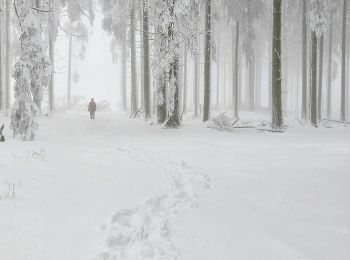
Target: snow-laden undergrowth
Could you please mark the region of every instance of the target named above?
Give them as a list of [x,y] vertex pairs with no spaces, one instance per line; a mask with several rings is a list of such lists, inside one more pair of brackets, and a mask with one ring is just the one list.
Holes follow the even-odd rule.
[[119,210],[113,215],[109,224],[103,227],[106,237],[103,252],[98,255],[96,259],[101,259],[105,260],[118,259],[132,260],[151,259],[159,260],[164,259],[170,260],[179,258],[179,252],[174,245],[169,227],[169,222],[170,218],[189,208],[196,207],[199,197],[205,190],[209,188],[209,178],[204,174],[198,172],[193,169],[184,162],[179,164],[152,159],[131,149],[123,147],[118,149],[122,154],[132,160],[143,163],[149,167],[157,168],[169,173],[169,178],[163,189],[163,192],[157,196],[148,199],[142,203],[132,208]]

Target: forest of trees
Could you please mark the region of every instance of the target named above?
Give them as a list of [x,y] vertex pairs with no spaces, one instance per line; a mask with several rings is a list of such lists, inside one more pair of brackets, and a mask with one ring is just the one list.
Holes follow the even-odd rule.
[[159,124],[172,128],[180,127],[183,114],[191,114],[207,122],[216,111],[231,111],[237,119],[242,111],[271,112],[271,128],[279,130],[284,128],[284,117],[289,113],[295,114],[299,121],[317,127],[325,119],[347,122],[349,114],[349,44],[347,39],[349,32],[347,16],[347,0],[95,0],[1,0],[0,5],[0,110],[11,117],[11,127],[15,136],[19,135],[25,140],[33,140],[38,126],[35,118],[40,115],[44,95],[48,95],[49,111],[55,112],[55,89],[54,78],[55,42],[59,30],[67,36],[69,47],[67,86],[67,108],[71,103],[72,60],[72,41],[77,42],[83,56],[88,42],[88,29],[94,22],[96,11],[103,15],[103,29],[112,36],[112,54],[120,66],[120,89],[121,109],[130,112],[131,117],[143,116],[146,121],[155,116]]

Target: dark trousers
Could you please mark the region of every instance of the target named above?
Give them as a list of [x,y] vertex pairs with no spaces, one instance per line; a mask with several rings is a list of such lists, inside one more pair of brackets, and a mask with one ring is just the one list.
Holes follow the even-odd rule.
[[95,119],[95,111],[90,111],[90,117],[92,120]]

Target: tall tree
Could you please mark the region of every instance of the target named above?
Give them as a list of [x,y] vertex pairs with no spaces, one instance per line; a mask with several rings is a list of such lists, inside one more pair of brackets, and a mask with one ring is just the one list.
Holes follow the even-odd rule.
[[240,38],[239,40],[240,34],[240,24],[238,20],[236,23],[236,28],[235,45],[235,49],[234,54],[235,52],[234,63],[234,91],[233,89],[234,95],[234,116],[238,118],[239,114],[239,94],[240,96],[239,89],[239,48]]
[[302,101],[301,116],[305,121],[307,114],[307,0],[301,0],[302,2]]
[[126,30],[126,26],[123,26],[121,30],[122,30],[122,34],[121,45],[122,46],[121,50],[122,54],[121,71],[121,94],[122,104],[122,108],[125,112],[127,109],[127,41]]
[[4,72],[3,65],[3,56],[2,54],[4,40],[3,42],[3,32],[2,28],[3,28],[2,22],[3,14],[3,2],[0,0],[0,111],[1,111],[5,108],[3,83],[3,70]]
[[10,24],[11,26],[10,19],[10,15],[11,1],[5,1],[6,5],[6,16],[5,20],[6,34],[5,61],[5,96],[5,106],[6,110],[10,110],[11,100],[10,96],[11,98],[10,91],[11,93],[10,83],[11,85],[10,78],[10,70],[11,72],[10,63],[10,35],[11,29]]
[[[324,0],[311,0],[310,12],[311,38],[311,60],[310,69],[311,77],[310,102],[311,100],[310,109],[310,118],[311,124],[315,127],[317,127],[318,123],[318,99],[321,103],[322,91],[322,81],[323,59],[323,37],[324,33],[328,26],[327,15],[327,9]],[[317,62],[317,58],[318,38],[320,38],[321,45],[320,52],[322,55],[319,60],[319,68]],[[320,80],[319,91],[320,91],[319,96],[317,93],[317,71],[319,71]]]
[[[13,77],[15,81],[14,89],[15,95],[15,101],[11,113],[11,127],[14,136],[20,135],[23,140],[33,140],[35,136],[35,132],[38,127],[35,117],[38,113],[38,108],[36,102],[32,99],[33,93],[33,84],[37,87],[45,88],[47,86],[50,73],[50,69],[49,62],[41,35],[41,28],[40,19],[38,13],[31,8],[31,0],[16,0],[14,3],[16,7],[21,32],[20,41],[21,47],[18,60],[15,65]],[[39,94],[44,91],[42,90],[36,90]]]
[[282,16],[282,0],[273,0],[273,23],[272,56],[272,128],[279,129],[283,127],[283,119],[281,97],[281,59],[282,55],[281,48],[281,38]]
[[204,66],[204,98],[203,117],[203,121],[205,122],[209,120],[210,112],[210,104],[211,74],[211,29],[212,31],[211,24],[211,15],[212,1],[210,0],[206,0],[205,23],[205,36],[204,53],[205,57]]
[[331,12],[330,17],[330,28],[329,32],[328,59],[328,71],[327,75],[328,79],[327,84],[327,117],[330,118],[331,114],[331,110],[332,90],[332,73],[333,53],[333,12]]
[[68,66],[67,83],[67,107],[70,108],[71,106],[71,93],[72,75],[72,63],[73,45],[73,35],[71,34],[67,37],[69,37],[68,56]]
[[324,50],[324,34],[321,35],[319,42],[319,69],[318,88],[318,109],[317,113],[318,117],[318,121],[322,119],[322,105],[323,87],[323,68]]
[[310,107],[310,116],[311,124],[315,127],[317,127],[318,123],[317,116],[317,37],[316,33],[313,29],[312,31],[311,40],[312,47],[311,45],[311,56],[312,54],[311,63],[311,79],[310,100],[311,102]]
[[135,5],[134,1],[131,2],[130,15],[130,45],[131,61],[130,59],[131,65],[131,113],[133,114],[137,113],[138,107],[137,109],[138,104],[137,93],[137,82],[136,61],[136,40],[135,29],[136,25],[135,16]]
[[144,108],[145,118],[147,119],[151,118],[151,105],[150,98],[151,94],[150,85],[150,71],[149,52],[150,54],[149,45],[149,27],[148,6],[148,0],[144,0],[143,3],[143,38],[143,66],[144,66],[143,70],[143,74],[144,104]]
[[341,68],[342,66],[341,75],[341,97],[340,112],[341,110],[340,119],[341,121],[345,121],[346,119],[346,68],[346,42],[347,44],[346,38],[346,34],[347,14],[347,0],[343,0],[343,7],[342,36],[342,49]]
[[183,77],[183,83],[183,113],[186,113],[187,111],[187,77],[188,61],[188,57],[187,48],[185,45],[184,50],[184,63],[183,68],[184,66],[183,72],[184,70]]

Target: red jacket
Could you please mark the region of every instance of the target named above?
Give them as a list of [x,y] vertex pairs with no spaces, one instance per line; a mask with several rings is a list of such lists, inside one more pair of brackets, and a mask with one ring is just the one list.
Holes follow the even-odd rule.
[[96,105],[97,104],[93,101],[92,100],[89,104],[88,109],[89,112],[95,112],[97,108]]

